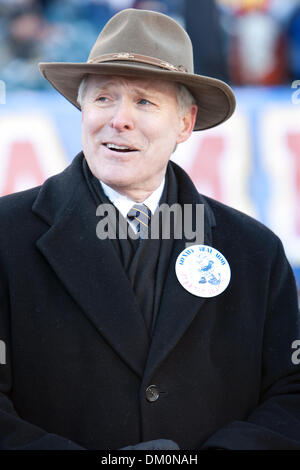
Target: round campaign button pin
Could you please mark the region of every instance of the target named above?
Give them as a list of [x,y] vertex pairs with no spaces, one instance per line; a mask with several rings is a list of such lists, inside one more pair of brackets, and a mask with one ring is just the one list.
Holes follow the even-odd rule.
[[197,296],[206,298],[216,296],[222,293],[227,287],[230,281],[231,273],[229,264],[224,255],[217,250],[207,245],[191,245],[180,253],[176,261],[175,269],[178,280],[183,287],[189,292]]

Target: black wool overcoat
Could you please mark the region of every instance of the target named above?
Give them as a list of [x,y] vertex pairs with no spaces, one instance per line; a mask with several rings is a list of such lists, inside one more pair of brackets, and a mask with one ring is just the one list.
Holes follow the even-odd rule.
[[[178,183],[179,203],[205,204],[205,243],[219,250],[227,259],[231,268],[231,281],[226,290],[218,296],[205,299],[190,294],[177,280],[174,267],[178,255],[185,247],[185,240],[175,240],[151,344],[129,280],[110,240],[99,240],[95,234],[97,219],[93,201],[82,174],[82,154],[79,154],[65,171],[47,180],[42,186],[0,198],[0,339],[6,347],[5,363],[0,365],[0,449],[115,449],[153,439],[172,439],[183,449],[225,448],[230,449],[300,449],[300,371],[293,343],[300,338],[295,282],[280,241],[270,230],[250,217],[199,194],[183,170],[171,162]],[[157,400],[148,402],[146,390],[151,384],[156,386]]]

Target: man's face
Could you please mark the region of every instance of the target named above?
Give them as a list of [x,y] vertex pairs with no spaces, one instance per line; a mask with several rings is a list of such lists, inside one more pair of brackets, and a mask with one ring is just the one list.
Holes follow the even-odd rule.
[[184,117],[178,113],[178,109],[175,84],[164,81],[105,76],[90,76],[88,82],[82,106],[82,137],[83,151],[91,171],[99,179],[119,192],[127,195],[138,201],[143,199],[144,195],[153,191],[157,188],[163,179],[168,161],[177,143],[185,141],[190,135],[193,129],[197,108],[194,104]]

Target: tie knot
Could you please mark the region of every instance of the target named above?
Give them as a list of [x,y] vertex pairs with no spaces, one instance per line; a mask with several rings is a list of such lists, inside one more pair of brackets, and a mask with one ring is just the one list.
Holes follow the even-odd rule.
[[134,204],[132,208],[128,212],[127,216],[129,220],[135,228],[136,232],[139,233],[139,238],[141,239],[145,238],[149,238],[149,232],[151,216],[151,212],[149,208],[144,204]]

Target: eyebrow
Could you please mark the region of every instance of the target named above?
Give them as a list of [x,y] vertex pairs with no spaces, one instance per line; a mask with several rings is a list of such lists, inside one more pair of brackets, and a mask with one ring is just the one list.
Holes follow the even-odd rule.
[[[152,96],[152,97],[156,96],[159,92],[158,90],[150,90],[147,88],[149,87],[145,88],[138,86],[133,87],[133,92],[137,94],[147,94],[147,96]],[[93,94],[96,94],[100,92],[105,92],[111,86],[118,88],[118,86],[115,82],[111,81],[107,81],[102,84],[103,85],[96,86],[95,90],[94,90]]]

